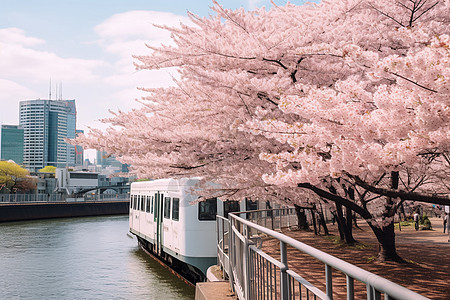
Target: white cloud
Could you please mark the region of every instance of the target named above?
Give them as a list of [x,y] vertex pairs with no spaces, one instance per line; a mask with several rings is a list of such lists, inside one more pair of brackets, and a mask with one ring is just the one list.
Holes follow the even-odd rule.
[[116,41],[144,39],[150,43],[159,43],[170,40],[167,32],[152,25],[155,24],[163,24],[169,26],[179,26],[180,22],[186,23],[190,23],[189,18],[166,12],[146,11],[130,11],[125,13],[115,14],[102,23],[96,26],[95,30],[101,38]]
[[1,79],[0,77],[0,123],[13,124],[18,124],[18,112],[19,108],[16,104],[16,97],[20,97],[20,99],[34,99],[36,92],[30,89],[15,82],[9,80]]
[[[146,95],[136,87],[154,87],[173,85],[171,75],[177,75],[175,70],[138,71],[134,69],[132,55],[141,55],[150,54],[150,50],[144,44],[157,45],[171,42],[170,36],[167,31],[154,27],[153,23],[171,26],[178,26],[180,22],[190,23],[188,18],[170,13],[149,11],[131,11],[112,16],[94,28],[99,39],[94,43],[99,46],[104,55],[100,54],[99,59],[86,59],[70,57],[66,57],[54,52],[49,48],[44,40],[27,35],[23,30],[16,28],[8,28],[0,29],[0,106],[0,121],[18,124],[18,118],[19,100],[45,98],[48,94],[48,85],[50,77],[55,82],[63,82],[64,88],[64,98],[76,99],[78,127],[87,130],[87,126],[100,127],[97,119],[109,116],[108,109],[115,110],[119,109],[126,110],[139,106],[135,99]],[[80,43],[80,47],[90,42],[86,39],[85,43]],[[80,55],[85,52],[81,48]],[[93,47],[91,42],[88,47]]]
[[45,41],[37,38],[31,37],[27,37],[22,29],[16,28],[12,27],[14,28],[8,28],[0,29],[0,41],[4,44],[14,44],[26,46],[32,46],[42,44],[46,43],[45,42]]
[[110,107],[115,110],[118,108],[126,110],[138,106],[133,99],[140,98],[145,95],[142,91],[137,90],[137,87],[152,87],[167,86],[173,84],[172,77],[177,75],[175,70],[161,70],[147,71],[149,70],[136,71],[133,62],[134,62],[133,55],[143,55],[150,54],[151,50],[146,47],[146,45],[158,46],[162,44],[171,44],[170,32],[156,27],[152,24],[162,24],[175,27],[179,26],[181,22],[185,24],[191,24],[190,20],[186,17],[181,16],[166,12],[144,11],[131,11],[123,13],[114,15],[109,18],[94,28],[99,37],[98,44],[102,47],[105,52],[115,55],[118,59],[114,62],[113,69],[114,71],[102,79],[106,83],[117,88],[111,98]]
[[120,56],[118,63],[125,65],[132,65],[132,56],[149,54],[150,50],[145,45],[157,46],[163,43],[167,44],[171,43],[170,33],[166,30],[155,27],[154,24],[165,25],[172,27],[178,27],[181,22],[185,24],[191,24],[189,18],[166,12],[146,11],[130,11],[125,13],[115,14],[94,28],[95,31],[100,38],[98,42],[105,51]]
[[92,60],[72,58],[63,58],[54,53],[46,51],[34,50],[33,46],[45,43],[42,40],[32,37],[27,36],[24,31],[16,28],[0,29],[0,78],[18,78],[28,80],[35,82],[47,82],[51,78],[56,78],[59,80],[75,82],[85,82],[99,76],[95,74],[97,68],[106,66],[105,62],[98,60]]
[[261,0],[248,0],[248,2],[249,10],[253,10],[260,7],[261,5],[260,3],[264,1]]

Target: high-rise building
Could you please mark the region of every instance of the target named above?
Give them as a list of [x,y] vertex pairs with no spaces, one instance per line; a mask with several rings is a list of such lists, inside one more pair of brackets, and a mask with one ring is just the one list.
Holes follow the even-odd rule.
[[[75,165],[78,166],[83,166],[84,160],[84,152],[82,146],[76,145],[75,148]],[[76,130],[76,136],[79,136],[77,135],[85,132],[82,130]]]
[[23,163],[25,167],[35,171],[48,165],[59,167],[75,166],[75,147],[65,142],[65,138],[75,138],[76,122],[76,111],[75,100],[39,100],[26,100],[20,102],[20,124],[24,130],[24,144]]
[[127,164],[123,164],[117,160],[116,160],[115,156],[111,155],[104,151],[98,151],[97,149],[96,156],[96,165],[97,165],[103,168],[111,167],[116,169],[117,172],[128,172],[128,166]]
[[11,160],[18,164],[23,164],[24,137],[24,129],[17,125],[0,125],[0,160]]

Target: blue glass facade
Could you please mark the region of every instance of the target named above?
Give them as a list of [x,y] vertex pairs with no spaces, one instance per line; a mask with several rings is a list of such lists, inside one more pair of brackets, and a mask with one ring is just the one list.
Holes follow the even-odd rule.
[[[78,145],[76,146],[75,147],[75,165],[78,166],[82,166],[84,161],[84,151],[82,147]],[[77,135],[85,132],[82,130],[76,130],[76,135],[79,136]]]
[[0,160],[11,160],[18,164],[23,164],[24,139],[24,129],[16,125],[0,125]]

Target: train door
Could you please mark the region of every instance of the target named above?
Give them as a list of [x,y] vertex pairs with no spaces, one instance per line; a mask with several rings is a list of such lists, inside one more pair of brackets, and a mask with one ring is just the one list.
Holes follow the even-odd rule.
[[136,197],[136,202],[135,200],[136,206],[134,212],[135,216],[134,217],[133,224],[136,231],[140,232],[140,212],[141,206],[140,208],[141,202],[141,195],[138,195],[134,197]]
[[133,208],[131,211],[131,216],[130,220],[131,228],[133,228],[135,231],[140,232],[139,229],[139,212],[140,197],[139,195],[135,195],[133,196],[132,197],[132,204]]
[[146,201],[145,203],[146,197],[146,195],[141,195],[140,198],[140,202],[139,221],[139,229],[142,234],[145,234],[146,228],[146,222],[145,209]]
[[163,200],[164,199],[163,194],[162,194],[158,192],[155,195],[154,225],[155,237],[155,248],[158,255],[161,255],[162,251],[163,241]]
[[134,200],[135,195],[130,195],[130,200],[129,217],[129,227],[132,228],[133,228],[133,218]]

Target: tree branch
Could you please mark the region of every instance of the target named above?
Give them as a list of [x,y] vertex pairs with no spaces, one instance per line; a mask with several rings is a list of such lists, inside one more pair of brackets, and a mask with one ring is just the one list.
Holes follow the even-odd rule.
[[399,190],[393,190],[382,188],[378,188],[370,185],[365,182],[358,177],[347,174],[354,179],[356,184],[373,193],[388,197],[395,198],[399,198],[403,200],[408,200],[428,203],[446,205],[450,205],[450,198],[446,197],[442,197],[434,195],[427,195],[419,193],[414,192],[410,192]]
[[370,219],[373,217],[372,216],[369,212],[358,205],[356,203],[344,198],[337,195],[324,190],[317,187],[308,183],[301,183],[297,185],[298,187],[308,189],[312,191],[318,195],[322,197],[349,208],[357,213],[362,217],[365,219]]

